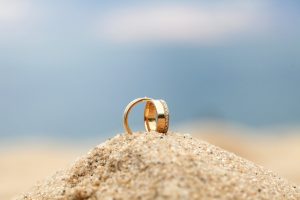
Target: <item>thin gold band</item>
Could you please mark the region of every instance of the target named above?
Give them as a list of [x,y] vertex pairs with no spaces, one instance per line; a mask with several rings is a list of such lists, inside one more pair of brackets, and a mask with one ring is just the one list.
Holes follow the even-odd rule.
[[129,103],[125,109],[124,114],[124,122],[123,120],[125,130],[128,134],[132,134],[132,132],[128,124],[128,116],[132,108],[137,104],[141,102],[146,102],[144,113],[144,122],[145,128],[147,132],[154,131],[156,131],[160,133],[167,133],[169,126],[169,111],[166,102],[163,100],[156,100],[151,98],[145,97],[141,98],[136,99]]
[[147,101],[151,100],[151,98],[145,97],[141,98],[138,98],[132,101],[126,106],[123,117],[123,123],[125,131],[129,134],[132,134],[132,132],[128,124],[128,116],[132,108],[137,104],[141,102]]

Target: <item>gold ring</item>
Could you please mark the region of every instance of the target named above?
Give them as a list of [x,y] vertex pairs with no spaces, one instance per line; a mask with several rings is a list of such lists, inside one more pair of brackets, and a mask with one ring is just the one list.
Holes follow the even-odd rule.
[[123,122],[125,131],[129,134],[133,134],[128,124],[128,116],[132,108],[137,104],[141,102],[146,102],[146,104],[144,112],[144,122],[145,128],[147,132],[154,131],[156,131],[160,133],[167,133],[169,126],[169,111],[166,102],[163,100],[156,100],[151,98],[146,97],[140,98],[136,99],[129,103],[125,109],[124,114],[124,120]]
[[144,117],[145,127],[146,131],[150,132],[151,131],[156,131],[160,133],[167,133],[169,126],[169,111],[166,102],[163,100],[158,100],[152,99],[148,101],[147,101],[144,112]]
[[128,134],[132,134],[132,132],[128,124],[128,116],[132,108],[137,104],[144,101],[148,101],[152,99],[151,98],[145,97],[141,98],[138,98],[130,102],[126,107],[124,112],[123,121],[124,128]]

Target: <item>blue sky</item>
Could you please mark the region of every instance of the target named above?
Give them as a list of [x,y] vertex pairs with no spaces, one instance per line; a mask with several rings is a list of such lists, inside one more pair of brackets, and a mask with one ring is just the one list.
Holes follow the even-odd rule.
[[[294,1],[212,1],[208,3],[196,1],[152,1],[108,2],[88,1],[6,1],[0,0],[0,136],[4,138],[11,137],[26,137],[27,135],[52,136],[66,135],[80,138],[86,135],[106,135],[122,130],[122,112],[128,102],[137,97],[146,96],[165,99],[169,104],[172,115],[172,123],[178,124],[191,120],[200,120],[204,118],[212,118],[254,126],[263,126],[299,124],[300,120],[300,80],[299,76],[300,72],[300,4]],[[132,124],[139,129],[138,121]],[[139,118],[138,112],[133,118]]]

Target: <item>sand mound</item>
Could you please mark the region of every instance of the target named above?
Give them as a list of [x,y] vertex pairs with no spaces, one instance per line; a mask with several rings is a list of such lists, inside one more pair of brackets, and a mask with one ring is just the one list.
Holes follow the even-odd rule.
[[28,193],[17,199],[142,199],[300,199],[300,191],[299,187],[291,184],[274,174],[253,163],[205,142],[194,139],[190,136],[171,133],[165,135],[154,133],[138,133],[131,135],[119,135],[99,146],[77,161],[68,169],[57,173],[52,177],[37,185]]

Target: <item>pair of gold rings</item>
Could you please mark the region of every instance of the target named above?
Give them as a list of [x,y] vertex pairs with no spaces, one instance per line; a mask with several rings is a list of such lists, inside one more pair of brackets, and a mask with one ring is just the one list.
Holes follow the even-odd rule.
[[154,99],[146,97],[142,97],[144,98],[138,98],[129,103],[125,109],[124,114],[124,127],[125,131],[129,134],[133,134],[128,124],[128,116],[132,108],[137,104],[142,102],[146,102],[145,108],[144,111],[144,122],[145,128],[147,132],[154,131],[161,133],[167,133],[169,126],[169,111],[167,105],[165,101],[160,99]]

